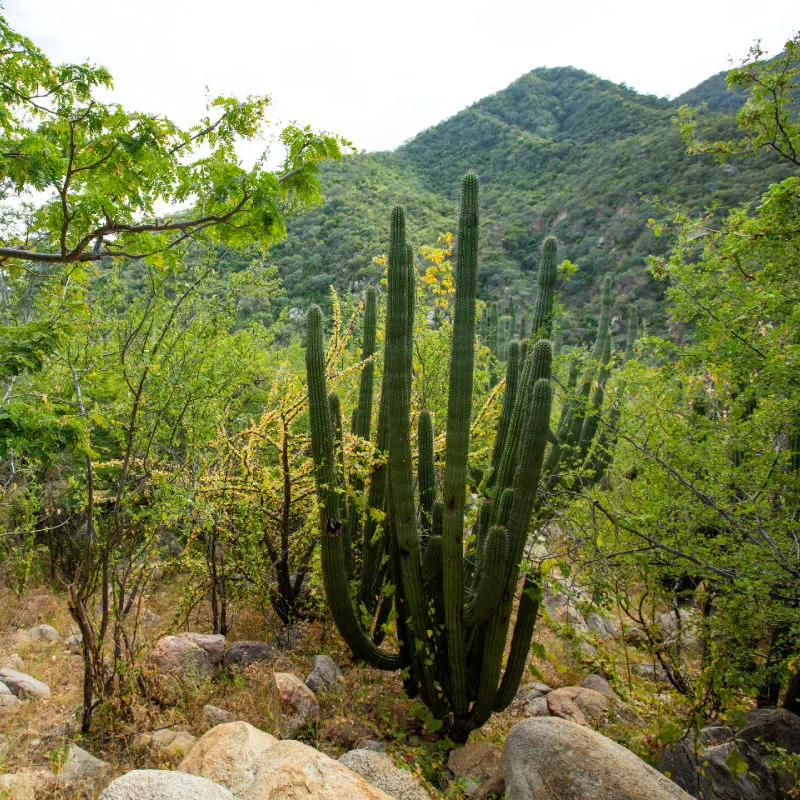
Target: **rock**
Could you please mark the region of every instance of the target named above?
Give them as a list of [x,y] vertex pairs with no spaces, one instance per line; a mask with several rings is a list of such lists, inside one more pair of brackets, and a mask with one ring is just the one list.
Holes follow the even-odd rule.
[[645,648],[649,647],[649,641],[645,632],[641,625],[636,624],[624,630],[623,639],[626,644],[639,648]]
[[153,748],[167,754],[177,756],[186,755],[192,748],[196,740],[192,734],[182,729],[167,728],[140,734],[138,740],[140,745]]
[[82,653],[82,646],[83,642],[81,634],[72,634],[66,638],[65,644],[69,652],[77,655]]
[[226,789],[204,778],[179,772],[146,769],[148,770],[134,770],[114,780],[100,795],[100,800],[187,800],[233,800],[233,795]]
[[203,722],[212,727],[222,724],[236,721],[236,715],[232,712],[207,703],[203,708],[201,713]]
[[17,712],[22,705],[19,699],[13,695],[11,693],[4,684],[0,683],[0,687],[6,688],[6,693],[0,691],[0,716]]
[[60,638],[57,630],[49,624],[41,624],[26,630],[17,632],[13,638],[15,644],[25,646],[47,645],[56,642]]
[[218,725],[199,738],[179,767],[181,771],[208,779],[227,788],[238,795],[250,784],[254,777],[260,757],[279,741],[274,737],[242,721],[238,721]]
[[606,617],[595,611],[591,611],[585,617],[586,624],[589,630],[602,638],[615,638],[619,632],[619,623],[611,619]]
[[290,673],[274,673],[276,687],[280,698],[281,716],[281,733],[284,738],[291,739],[311,720],[320,717],[320,707],[315,695],[299,678]]
[[462,747],[451,751],[448,758],[448,768],[455,778],[469,778],[479,783],[483,782],[500,774],[502,765],[502,748],[484,741],[469,742]]
[[[760,759],[756,750],[744,741],[730,741],[707,747],[701,746],[695,756],[693,743],[685,740],[662,751],[660,769],[669,774],[672,781],[695,797],[702,796],[710,798],[734,798],[738,800],[774,800],[777,796],[773,777]],[[746,769],[737,776],[728,765],[733,749],[738,751],[737,759],[746,763]]]
[[208,635],[189,632],[165,636],[158,640],[147,660],[152,676],[156,693],[165,701],[172,700],[182,682],[200,681],[210,677],[223,660],[226,640],[223,635]]
[[527,701],[523,706],[523,710],[526,715],[530,717],[536,717],[549,716],[550,712],[547,701],[546,696],[540,696]]
[[46,684],[26,674],[10,668],[5,667],[0,670],[0,679],[16,697],[28,697],[26,696],[46,698],[51,696],[51,690]]
[[340,764],[344,765],[358,774],[371,784],[397,800],[430,800],[430,796],[418,780],[410,772],[398,768],[387,755],[368,750],[357,749],[346,753],[338,759]]
[[253,663],[265,661],[269,661],[275,658],[277,654],[274,648],[265,643],[257,641],[239,641],[233,643],[225,654],[223,664],[225,667],[234,666],[245,667]]
[[580,682],[580,686],[600,693],[612,697],[616,697],[616,694],[611,687],[607,679],[599,674],[594,673],[584,676]]
[[328,691],[339,681],[343,681],[343,677],[341,671],[332,658],[326,655],[317,655],[312,658],[312,671],[306,679],[305,683],[315,694],[321,691]]
[[3,666],[17,671],[24,671],[24,662],[22,658],[17,653],[13,653],[5,659]]
[[24,601],[15,618],[15,623],[21,627],[26,627],[35,625],[47,619],[53,619],[58,611],[58,600],[52,595],[45,593],[29,597]]
[[56,788],[56,776],[48,770],[40,768],[26,768],[17,773],[0,775],[0,796],[6,800],[36,800],[37,797],[53,795]]
[[288,740],[278,742],[264,753],[259,760],[255,776],[249,787],[238,796],[238,800],[301,800],[305,799],[312,800],[390,800],[390,796],[368,782],[348,768],[316,750],[297,741]]
[[508,800],[636,800],[689,800],[689,796],[679,787],[622,746],[592,730],[561,719],[545,718],[524,720],[513,727],[507,737],[503,754],[503,766]]
[[612,704],[610,697],[597,691],[587,688],[574,686],[557,689],[547,695],[546,700],[549,711],[551,715],[573,721],[579,725],[586,726],[590,724],[599,725],[608,714]]
[[90,783],[94,786],[110,774],[112,768],[110,764],[94,756],[76,745],[70,744],[65,761],[57,776],[58,785],[62,787],[72,784]]
[[552,688],[548,685],[540,682],[534,681],[530,681],[525,684],[525,688],[532,692],[536,692],[540,695],[545,695],[552,691]]
[[737,737],[746,741],[760,752],[764,749],[757,740],[763,740],[774,744],[794,754],[800,754],[800,717],[784,708],[765,708],[746,711],[746,725],[737,732]]

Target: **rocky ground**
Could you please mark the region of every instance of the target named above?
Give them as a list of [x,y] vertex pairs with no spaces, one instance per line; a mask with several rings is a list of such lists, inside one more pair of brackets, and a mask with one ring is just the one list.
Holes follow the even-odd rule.
[[[153,689],[149,701],[137,701],[124,718],[112,708],[100,709],[103,737],[79,737],[76,725],[82,670],[80,644],[67,614],[65,598],[46,587],[20,598],[0,589],[0,797],[23,800],[52,797],[185,798],[188,789],[198,798],[393,798],[407,800],[442,797],[575,798],[677,798],[681,797],[776,798],[794,791],[781,776],[766,768],[764,739],[800,754],[800,718],[782,710],[749,711],[744,729],[710,727],[655,754],[656,734],[663,719],[680,712],[681,700],[662,679],[645,646],[642,631],[595,608],[565,581],[547,583],[540,624],[529,676],[513,703],[457,749],[426,731],[413,700],[403,697],[400,677],[355,665],[331,625],[318,622],[287,630],[272,626],[263,614],[241,610],[230,638],[211,634],[200,613],[183,622],[192,629],[175,632],[175,580],[167,580],[152,597],[144,621],[143,667]],[[679,630],[691,651],[691,611],[679,619],[667,614],[660,624],[666,641]],[[669,780],[644,762],[642,754],[674,779]]]

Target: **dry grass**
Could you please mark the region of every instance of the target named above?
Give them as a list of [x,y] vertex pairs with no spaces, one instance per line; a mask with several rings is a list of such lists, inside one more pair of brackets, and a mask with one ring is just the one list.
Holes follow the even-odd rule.
[[[277,734],[280,716],[272,672],[292,672],[303,680],[310,671],[312,655],[327,652],[344,672],[344,681],[329,692],[320,694],[321,718],[300,734],[304,741],[335,757],[369,739],[385,741],[390,756],[423,773],[440,793],[446,786],[446,746],[427,733],[411,701],[405,698],[399,675],[372,669],[354,661],[330,622],[317,621],[304,625],[295,647],[280,649],[280,627],[269,615],[247,607],[237,611],[229,641],[245,639],[272,642],[280,650],[273,661],[252,665],[243,671],[226,671],[213,681],[184,687],[174,706],[162,706],[136,697],[123,717],[117,708],[100,709],[96,716],[101,735],[81,740],[76,731],[81,699],[82,659],[68,652],[63,641],[73,629],[64,594],[40,585],[20,599],[0,584],[0,666],[15,652],[23,659],[23,670],[50,685],[52,698],[24,700],[20,713],[0,719],[5,740],[0,739],[0,772],[15,772],[28,767],[53,767],[73,741],[112,764],[114,776],[134,768],[175,768],[182,757],[137,744],[138,734],[174,725],[200,737],[208,728],[201,713],[205,703],[213,704],[265,731]],[[210,617],[204,607],[195,608],[187,621],[177,625],[173,616],[182,590],[180,577],[167,576],[147,599],[147,608],[159,618],[143,630],[143,645],[149,646],[162,634],[176,630],[211,631]],[[546,660],[531,659],[542,678],[553,687],[574,685],[588,669],[577,652],[576,643],[561,638],[540,622],[534,638],[546,649]],[[504,713],[495,715],[471,737],[501,744],[510,728],[525,715],[521,704],[512,704]],[[47,646],[14,646],[14,629],[41,622],[53,625],[61,635],[61,641]],[[632,698],[645,718],[660,714],[664,708],[653,704],[654,687],[638,680]],[[624,674],[624,655],[620,645],[609,643],[602,656],[620,676]],[[611,726],[603,732],[634,746],[645,733]],[[448,790],[448,798],[459,797],[455,785]],[[523,680],[535,678],[531,672]]]

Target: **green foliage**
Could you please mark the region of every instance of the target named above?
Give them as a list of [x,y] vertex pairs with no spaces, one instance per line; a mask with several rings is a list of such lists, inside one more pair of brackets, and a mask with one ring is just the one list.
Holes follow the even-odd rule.
[[[289,124],[279,135],[286,157],[275,172],[266,170],[260,160],[250,171],[240,167],[235,150],[236,141],[260,137],[270,99],[265,96],[240,100],[222,95],[208,99],[207,116],[186,130],[163,116],[127,111],[118,104],[102,102],[97,93],[113,85],[106,69],[89,64],[54,65],[32,41],[10,29],[4,18],[0,17],[0,46],[15,57],[3,59],[0,69],[0,148],[3,153],[0,177],[16,196],[32,200],[22,206],[4,201],[3,245],[0,255],[4,265],[25,262],[43,265],[97,261],[108,256],[137,258],[159,254],[164,261],[176,263],[188,242],[199,235],[230,246],[275,242],[285,234],[285,216],[321,201],[318,173],[320,161],[342,158],[343,139]],[[162,204],[186,206],[183,212],[159,216],[156,211]]]
[[[654,276],[667,281],[675,342],[648,337],[637,342],[638,360],[628,362],[619,380],[626,390],[625,411],[612,419],[620,437],[610,492],[593,492],[592,521],[583,519],[593,560],[599,546],[614,566],[609,572],[619,592],[643,594],[649,604],[672,603],[671,588],[683,581],[698,587],[694,633],[702,642],[700,671],[692,674],[673,648],[660,648],[655,652],[677,689],[695,698],[696,708],[706,714],[757,695],[759,704],[797,706],[799,688],[796,679],[800,563],[797,550],[797,522],[800,497],[796,436],[800,414],[800,392],[796,378],[800,364],[797,267],[800,246],[800,180],[794,175],[770,186],[753,204],[731,209],[724,217],[711,211],[699,217],[673,209],[669,231],[675,244],[668,256],[649,259]],[[745,131],[734,148],[707,147],[718,155],[744,154],[768,144],[761,134],[775,137],[770,120],[781,122],[784,146],[796,140],[799,128],[792,84],[799,52],[794,40],[780,58],[764,64],[757,49],[747,63],[731,73],[730,80],[749,89],[750,97],[739,120]],[[635,588],[625,575],[637,575]]]
[[[292,306],[327,302],[327,287],[332,283],[342,292],[378,282],[381,272],[371,261],[371,254],[388,251],[384,221],[399,197],[408,198],[406,210],[421,241],[429,242],[449,227],[448,216],[459,178],[467,169],[479,172],[482,192],[482,266],[477,295],[484,301],[499,303],[501,322],[509,299],[515,300],[517,319],[532,310],[535,299],[537,256],[546,233],[554,233],[580,269],[559,288],[571,318],[565,330],[568,344],[589,343],[596,327],[601,275],[611,274],[616,288],[611,317],[618,317],[633,300],[654,333],[667,332],[663,286],[649,276],[644,261],[649,254],[665,254],[672,239],[655,237],[646,220],[654,213],[653,197],[664,203],[679,203],[695,214],[712,205],[727,209],[764,191],[769,184],[786,177],[786,168],[767,160],[721,166],[688,156],[672,119],[680,103],[709,101],[708,124],[717,138],[731,138],[735,130],[733,114],[744,101],[740,90],[727,93],[722,79],[697,94],[673,102],[644,96],[573,68],[535,69],[507,87],[420,134],[393,153],[368,153],[323,167],[327,198],[326,205],[288,223],[289,239],[272,251]],[[614,328],[614,337],[622,341],[624,328]]]

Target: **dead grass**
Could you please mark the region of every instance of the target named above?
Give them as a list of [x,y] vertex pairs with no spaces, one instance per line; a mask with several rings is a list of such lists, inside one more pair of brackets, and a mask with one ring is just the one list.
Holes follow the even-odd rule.
[[[370,738],[385,741],[390,756],[421,772],[439,793],[446,789],[446,746],[426,731],[404,691],[400,675],[376,670],[355,662],[330,622],[317,621],[303,625],[295,647],[280,649],[274,661],[251,665],[242,671],[226,671],[213,681],[184,687],[176,704],[166,707],[137,697],[122,716],[116,706],[97,711],[97,723],[103,734],[83,740],[76,733],[81,699],[82,657],[70,654],[63,643],[73,629],[64,593],[39,585],[21,599],[0,584],[0,666],[15,652],[23,659],[23,670],[50,685],[52,698],[25,700],[19,713],[1,719],[4,742],[0,738],[0,773],[56,764],[72,741],[112,764],[114,776],[135,768],[175,768],[182,757],[137,744],[137,734],[175,725],[199,737],[209,728],[202,715],[203,706],[210,703],[263,730],[277,734],[280,716],[272,672],[291,672],[303,679],[310,673],[312,655],[327,652],[342,669],[344,681],[329,692],[320,694],[321,718],[300,734],[303,740],[335,758]],[[185,621],[174,617],[183,588],[180,575],[167,575],[146,600],[146,608],[158,618],[143,628],[142,646],[149,647],[160,635],[177,630],[212,631],[207,607],[196,607]],[[582,662],[575,643],[556,634],[540,621],[534,639],[546,648],[546,659],[530,659],[543,680],[553,687],[575,685],[591,667]],[[654,700],[654,686],[634,678],[632,696],[626,696],[643,716],[643,727],[611,723],[603,732],[641,752],[647,747],[647,724],[663,713],[665,700]],[[229,640],[268,641],[281,648],[281,627],[270,614],[244,607],[236,612]],[[470,738],[502,744],[509,729],[526,714],[518,702],[501,714],[496,714]],[[53,645],[14,645],[14,630],[41,622],[54,625],[62,639]],[[602,656],[618,677],[625,674],[624,651],[619,643],[607,643]],[[450,786],[447,798],[459,798],[457,787]],[[539,679],[530,671],[522,681]],[[618,679],[618,686],[625,695],[627,687]]]

